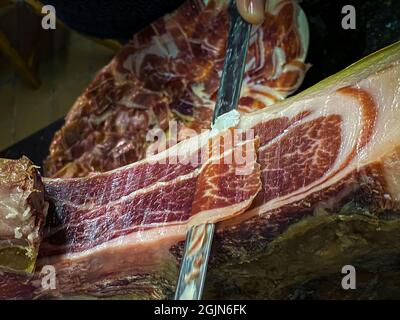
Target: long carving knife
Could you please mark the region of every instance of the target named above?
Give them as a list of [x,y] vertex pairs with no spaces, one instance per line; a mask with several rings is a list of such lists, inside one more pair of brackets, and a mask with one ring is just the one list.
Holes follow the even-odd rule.
[[[247,52],[251,29],[251,25],[242,19],[236,7],[236,0],[231,0],[229,6],[230,26],[224,63],[213,118],[213,126],[219,117],[237,108],[241,90],[246,61]],[[194,226],[189,230],[186,240],[184,253],[177,285],[175,293],[175,300],[200,300],[202,296],[205,279],[210,252],[215,228],[214,224],[208,223]]]

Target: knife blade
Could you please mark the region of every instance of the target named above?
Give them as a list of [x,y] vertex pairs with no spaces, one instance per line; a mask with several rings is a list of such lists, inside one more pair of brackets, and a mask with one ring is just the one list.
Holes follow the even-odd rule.
[[[251,25],[242,19],[238,11],[236,5],[236,0],[231,0],[229,4],[230,27],[228,36],[227,45],[222,74],[212,121],[213,126],[219,117],[237,108],[238,103],[240,96],[246,61],[247,52],[251,29]],[[194,226],[190,229],[187,235],[182,263],[175,293],[175,300],[200,300],[202,296],[207,268],[215,228],[214,224],[208,223]]]

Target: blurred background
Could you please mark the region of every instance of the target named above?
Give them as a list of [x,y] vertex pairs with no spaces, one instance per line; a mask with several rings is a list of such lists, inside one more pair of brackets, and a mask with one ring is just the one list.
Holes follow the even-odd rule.
[[0,39],[2,43],[0,50],[0,150],[22,139],[65,115],[76,98],[88,84],[96,72],[112,58],[114,51],[109,48],[62,26],[54,30],[42,30],[41,25],[41,17],[32,10],[28,5],[21,2],[11,3],[1,5],[0,12]]

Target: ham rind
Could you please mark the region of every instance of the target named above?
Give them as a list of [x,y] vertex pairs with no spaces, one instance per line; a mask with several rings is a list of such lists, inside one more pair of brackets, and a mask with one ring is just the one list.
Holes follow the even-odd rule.
[[[164,130],[173,142],[180,141],[187,130],[200,133],[202,129],[209,129],[224,58],[228,29],[227,0],[187,0],[179,9],[153,23],[137,34],[96,77],[83,94],[79,97],[67,116],[65,125],[54,137],[45,166],[45,175],[55,177],[83,177],[92,172],[107,171],[141,160],[146,156],[148,148],[154,146],[154,142],[146,137],[149,130]],[[269,1],[264,24],[253,28],[248,55],[239,110],[245,112],[263,108],[291,94],[300,86],[307,68],[304,62],[308,45],[308,29],[305,15],[294,1],[288,0]]]
[[0,267],[6,268],[19,271],[33,272],[35,267],[35,263],[42,235],[42,229],[46,218],[48,206],[44,198],[44,188],[37,168],[28,158],[24,157],[18,160],[0,159]]
[[[65,181],[64,188],[74,189],[73,183],[108,177],[113,174],[122,176],[126,170],[162,159],[178,150],[192,156],[194,149],[209,146],[209,140],[215,135],[212,131],[182,142],[156,156],[111,172],[84,179],[45,179],[51,202],[61,209],[53,217],[65,215],[65,219],[59,219],[59,225],[51,227],[41,250],[41,257],[38,269],[47,264],[53,265],[57,271],[57,290],[45,291],[37,288],[21,298],[47,296],[57,297],[72,296],[86,296],[102,298],[121,296],[136,298],[164,298],[172,295],[177,279],[185,231],[194,223],[217,222],[206,287],[208,296],[230,297],[229,288],[244,286],[246,297],[252,296],[252,281],[262,281],[263,274],[246,274],[246,270],[268,259],[269,246],[291,228],[321,215],[334,216],[350,203],[378,217],[384,214],[387,220],[399,213],[400,132],[397,125],[400,118],[400,42],[368,57],[301,94],[268,109],[242,116],[237,129],[241,132],[254,132],[255,136],[223,149],[222,158],[242,145],[252,146],[243,150],[257,150],[256,176],[244,175],[236,187],[232,182],[231,167],[220,166],[210,167],[210,159],[187,174],[166,181],[154,182],[153,176],[147,186],[132,192],[133,195],[191,179],[197,175],[196,187],[189,212],[160,224],[158,218],[164,217],[168,206],[163,207],[163,212],[157,212],[138,229],[131,229],[129,233],[116,237],[71,240],[75,236],[91,236],[93,229],[76,230],[66,237],[55,237],[59,229],[67,235],[71,220],[78,211],[75,223],[83,223],[92,217],[86,212],[79,212],[82,200],[68,198],[68,208],[62,208],[63,200],[58,192],[51,193]],[[114,215],[110,213],[109,224],[103,224],[103,234],[122,229],[122,225],[113,223]],[[109,207],[89,197],[91,203],[100,211]],[[250,205],[248,189],[256,191]],[[132,200],[131,195],[125,195],[116,201]],[[127,220],[126,229],[132,228],[132,220]],[[232,129],[216,135],[227,136]],[[261,181],[261,188],[257,187],[257,175]],[[112,183],[108,182],[110,187],[106,193],[112,193]],[[168,199],[167,192],[159,198]],[[15,297],[11,289],[8,296]],[[225,202],[225,198],[237,200]],[[266,291],[275,289],[267,286]],[[184,209],[184,201],[179,201]]]

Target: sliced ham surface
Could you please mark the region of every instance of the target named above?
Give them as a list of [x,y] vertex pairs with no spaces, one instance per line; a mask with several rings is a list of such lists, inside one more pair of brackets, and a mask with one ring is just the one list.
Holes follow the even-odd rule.
[[[134,35],[132,39],[97,76],[75,103],[67,116],[65,125],[54,137],[45,167],[45,175],[55,177],[81,177],[93,172],[104,172],[144,159],[148,148],[155,144],[146,137],[149,130],[160,130],[168,133],[173,141],[180,140],[188,129],[198,133],[203,129],[209,129],[224,59],[228,27],[227,0],[188,0],[174,12],[158,20]],[[308,28],[305,15],[293,0],[272,0],[267,7],[265,23],[253,28],[239,109],[244,112],[260,109],[282,99],[293,92],[300,86],[308,66],[304,63],[308,45]]]
[[[241,133],[237,133],[232,129],[224,132],[211,131],[157,155],[151,159],[143,161],[103,174],[99,174],[86,178],[58,179],[44,179],[48,199],[52,206],[52,215],[47,223],[45,239],[41,245],[41,257],[38,267],[38,271],[47,265],[54,267],[57,272],[57,294],[75,294],[77,278],[84,287],[92,285],[99,276],[105,279],[115,272],[115,266],[122,273],[136,271],[138,278],[151,271],[156,272],[160,258],[169,256],[169,247],[184,240],[188,229],[195,224],[214,223],[236,216],[248,209],[261,188],[260,167],[256,160],[259,138],[240,140]],[[32,297],[41,296],[41,288],[29,289],[41,283],[36,274],[28,282],[23,274],[5,274],[4,279],[14,282],[24,281],[32,286],[28,287],[15,285],[16,290],[31,292]],[[142,175],[143,181],[136,175],[138,168],[145,170],[154,170],[154,175]],[[71,269],[80,270],[76,275],[71,275]],[[121,177],[126,188],[120,188]],[[82,200],[83,193],[88,195]],[[188,165],[181,164],[188,161]],[[60,256],[65,257],[60,261]]]
[[[364,59],[303,93],[267,109],[241,116],[238,127],[221,132],[207,131],[145,160],[119,169],[85,178],[44,180],[49,200],[53,205],[51,219],[41,251],[38,269],[51,264],[57,271],[57,290],[44,291],[38,287],[25,297],[43,297],[88,296],[101,298],[119,296],[138,298],[163,298],[172,296],[177,278],[185,232],[194,223],[215,222],[217,226],[209,269],[215,271],[227,262],[242,268],[258,262],[257,257],[267,250],[269,244],[298,222],[306,223],[307,219],[319,214],[336,215],[349,201],[375,215],[399,213],[400,132],[397,125],[400,119],[400,42]],[[245,155],[253,150],[257,156],[247,158],[251,174],[238,174],[238,161],[227,165],[213,162],[212,155],[202,162],[197,150],[205,150],[208,156],[212,151],[224,146],[216,159],[226,159],[230,153]],[[159,168],[157,164],[178,154],[185,155],[183,163],[165,163]],[[231,132],[239,132],[242,139],[239,143],[225,144]],[[140,175],[139,168],[154,174]],[[192,166],[187,166],[188,159],[192,160]]]
[[[248,140],[235,144],[232,138],[234,130],[229,130],[221,134],[207,133],[195,141],[189,141],[148,160],[136,163],[111,172],[82,179],[45,179],[46,190],[49,200],[54,206],[54,217],[47,227],[48,231],[46,240],[42,245],[43,255],[49,255],[78,252],[81,256],[83,250],[97,250],[115,240],[119,243],[124,236],[143,243],[155,241],[154,234],[159,241],[169,240],[164,235],[172,234],[175,239],[178,235],[183,240],[189,227],[196,223],[213,223],[230,218],[242,212],[250,206],[261,187],[259,165],[256,161],[256,151],[258,147],[258,139]],[[181,171],[182,165],[179,161],[188,161],[195,160]],[[136,175],[138,168],[144,170],[146,174]],[[223,141],[229,139],[231,143],[224,145]],[[240,159],[246,159],[250,161],[240,163]],[[240,170],[248,169],[244,174],[240,174]],[[154,170],[157,174],[151,175],[149,171]],[[171,167],[178,168],[174,172]]]

